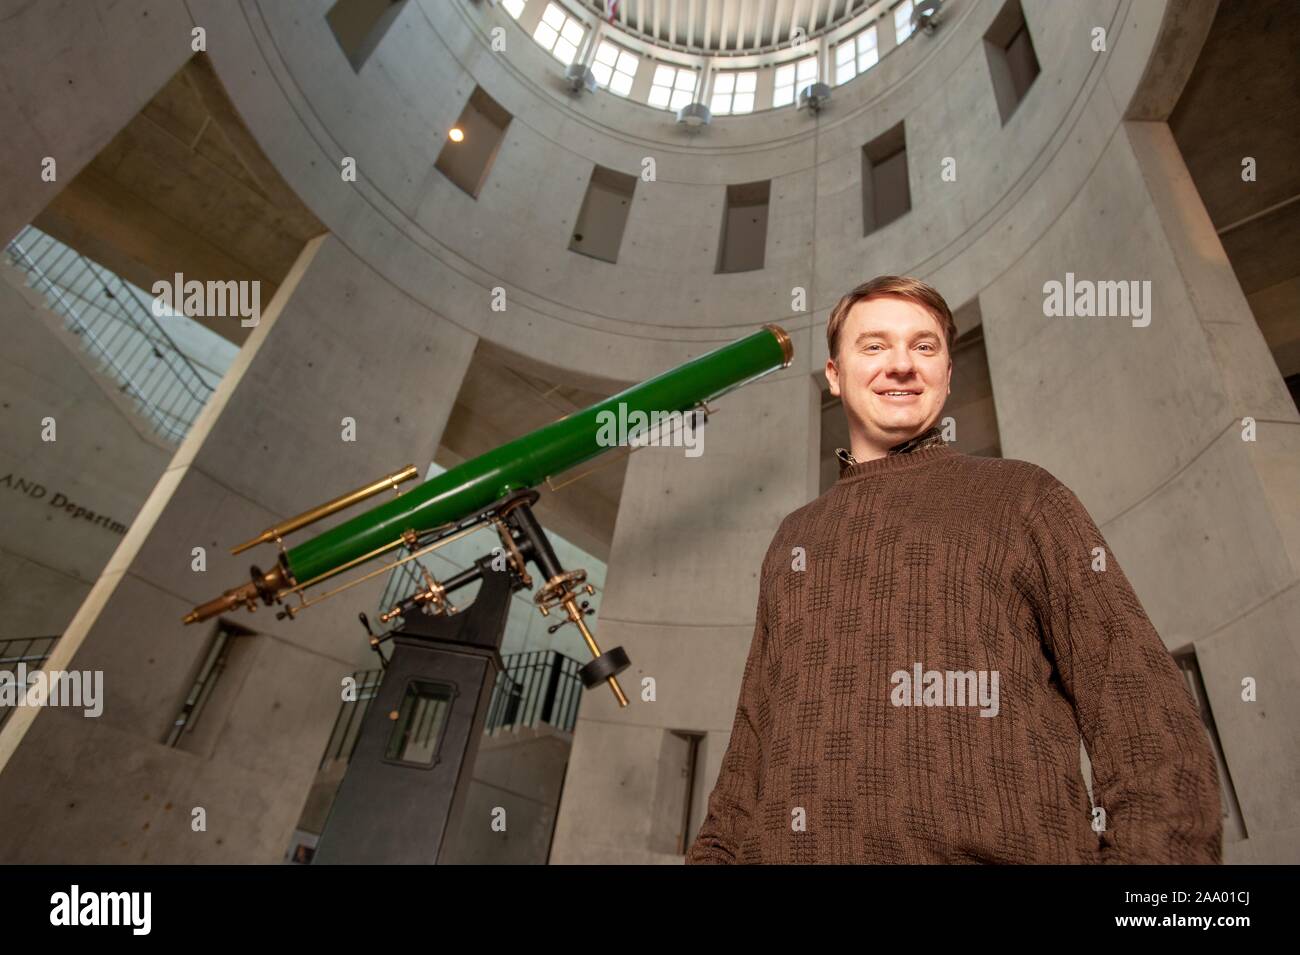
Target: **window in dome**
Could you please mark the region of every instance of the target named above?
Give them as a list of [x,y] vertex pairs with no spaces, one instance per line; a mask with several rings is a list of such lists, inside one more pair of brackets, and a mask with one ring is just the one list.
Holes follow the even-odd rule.
[[910,192],[904,124],[900,122],[885,133],[863,147],[862,171],[864,236],[884,227],[910,210]]
[[517,20],[521,16],[524,9],[526,0],[503,0],[503,6],[511,16]]
[[648,101],[652,107],[676,110],[693,102],[698,74],[695,70],[688,68],[679,68],[660,64],[656,66]]
[[346,55],[354,71],[359,71],[364,63],[377,47],[402,10],[405,0],[338,0],[328,11],[326,19],[340,47]]
[[757,77],[756,71],[723,71],[715,74],[710,109],[714,115],[740,114],[753,112]]
[[456,185],[471,196],[477,198],[504,138],[505,130],[512,118],[509,112],[489,96],[480,87],[476,87],[454,126],[463,134],[458,142],[448,138],[434,166]]
[[727,191],[716,273],[743,272],[764,268],[770,191],[770,180],[728,186]]
[[534,40],[567,67],[573,62],[587,30],[578,20],[568,15],[558,4],[551,2],[547,7],[533,34]]
[[599,84],[617,95],[626,96],[630,93],[639,62],[638,58],[631,53],[608,41],[602,40],[598,46],[591,68]]
[[836,60],[835,81],[837,85],[845,83],[859,75],[876,64],[878,60],[877,35],[875,26],[871,26],[837,45],[835,55]]
[[637,177],[597,165],[593,170],[569,246],[570,250],[612,263],[616,262],[633,200]]
[[894,8],[893,17],[896,43],[900,45],[912,35],[913,31],[911,20],[913,9],[913,0],[904,0],[901,4]]
[[775,76],[775,88],[773,102],[773,107],[782,107],[795,102],[798,92],[817,81],[817,58],[810,56],[795,62],[783,64],[777,68]]
[[1009,0],[998,13],[984,38],[984,45],[997,104],[1002,124],[1006,124],[1040,72],[1040,68],[1019,0]]

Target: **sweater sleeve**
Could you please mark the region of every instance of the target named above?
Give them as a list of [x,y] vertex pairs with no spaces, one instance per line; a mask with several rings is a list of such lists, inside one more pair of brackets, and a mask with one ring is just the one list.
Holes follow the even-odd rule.
[[1221,861],[1222,821],[1217,772],[1207,733],[1184,680],[1101,533],[1076,495],[1054,478],[1040,496],[1029,516],[1031,600],[1037,612],[1045,652],[1054,664],[1064,695],[1071,701],[1092,764],[1094,804],[1105,811],[1099,861],[1106,863],[1217,863]]
[[766,712],[767,698],[764,668],[768,635],[766,613],[765,583],[761,583],[754,632],[743,674],[738,704],[727,749],[723,757],[716,783],[708,801],[707,814],[696,838],[685,857],[685,864],[735,864],[740,846],[754,820],[758,798],[758,781],[764,743],[760,714]]

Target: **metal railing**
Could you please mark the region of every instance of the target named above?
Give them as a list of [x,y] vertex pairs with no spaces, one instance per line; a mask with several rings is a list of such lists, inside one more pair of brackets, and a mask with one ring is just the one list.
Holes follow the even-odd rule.
[[566,732],[572,732],[575,725],[582,691],[578,662],[553,649],[514,654],[504,658],[506,667],[499,675],[489,706],[485,729],[489,733],[502,728],[532,727],[544,722]]
[[330,763],[341,760],[348,763],[356,746],[364,719],[376,695],[383,676],[383,669],[373,669],[351,673],[355,686],[355,699],[343,701],[319,768],[324,770]]
[[[544,722],[566,732],[573,732],[582,693],[578,662],[556,651],[532,651],[503,657],[505,669],[499,673],[490,701],[485,726],[486,734],[507,728],[532,727]],[[342,703],[320,764],[321,770],[338,761],[349,762],[357,744],[361,727],[383,679],[382,668],[352,672],[356,697]]]
[[64,318],[67,328],[81,339],[85,348],[164,439],[180,443],[215,390],[165,331],[140,293],[113,273],[29,225],[7,244],[6,251],[13,264],[27,274],[28,285],[42,292],[51,310]]
[[[0,641],[0,671],[11,674],[10,679],[17,685],[19,664],[25,664],[27,676],[43,666],[60,636],[55,635],[29,638],[19,638]],[[8,706],[0,706],[0,728],[2,728],[14,709]],[[26,690],[25,686],[15,686],[16,694],[22,694]]]

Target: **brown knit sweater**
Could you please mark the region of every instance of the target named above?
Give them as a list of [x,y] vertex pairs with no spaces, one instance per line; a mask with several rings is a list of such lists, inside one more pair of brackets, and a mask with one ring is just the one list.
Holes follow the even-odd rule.
[[[756,623],[731,736],[700,832],[686,863],[1213,863],[1221,860],[1222,821],[1216,769],[1208,738],[1183,679],[1100,532],[1077,497],[1047,471],[1028,462],[967,456],[941,444],[848,466],[832,489],[783,520],[763,561]],[[1080,731],[1092,763],[1095,814],[1080,771]]]

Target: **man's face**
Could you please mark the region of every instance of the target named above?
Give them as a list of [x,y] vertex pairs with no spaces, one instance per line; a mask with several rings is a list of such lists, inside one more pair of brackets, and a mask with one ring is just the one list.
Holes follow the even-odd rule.
[[838,356],[831,356],[825,368],[832,395],[840,397],[848,417],[850,432],[881,451],[923,432],[938,421],[949,391],[952,365],[939,321],[920,305],[904,299],[887,297],[857,302],[848,313],[838,339]]

